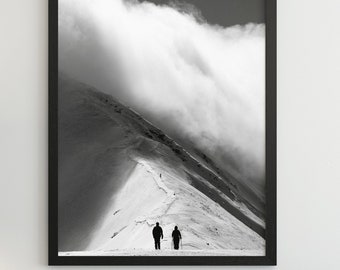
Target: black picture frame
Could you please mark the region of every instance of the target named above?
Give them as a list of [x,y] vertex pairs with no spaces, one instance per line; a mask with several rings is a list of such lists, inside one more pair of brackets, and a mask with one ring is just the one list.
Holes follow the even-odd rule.
[[266,140],[266,228],[265,234],[266,246],[266,256],[206,256],[202,257],[198,256],[180,256],[176,257],[162,256],[147,257],[111,256],[93,256],[66,257],[58,256],[58,0],[50,0],[48,9],[49,23],[48,46],[49,50],[48,54],[49,82],[48,81],[49,93],[48,104],[49,108],[48,119],[48,154],[49,158],[48,163],[49,169],[48,180],[48,265],[276,265],[276,258],[277,254],[276,241],[276,169],[276,0],[265,0],[266,47],[266,103]]

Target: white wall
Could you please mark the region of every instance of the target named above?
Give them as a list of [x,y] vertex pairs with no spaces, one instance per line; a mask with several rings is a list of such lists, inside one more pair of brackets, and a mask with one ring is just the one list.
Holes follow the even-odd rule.
[[[340,104],[340,0],[278,0],[278,261],[277,269],[287,270],[308,269],[340,269],[340,198],[338,194],[340,189]],[[47,269],[47,54],[47,0],[2,0],[0,4],[0,202],[0,269]],[[276,267],[230,267],[227,269],[272,269]],[[83,269],[81,268],[62,267],[62,269]],[[89,267],[85,269],[103,269],[99,267]]]

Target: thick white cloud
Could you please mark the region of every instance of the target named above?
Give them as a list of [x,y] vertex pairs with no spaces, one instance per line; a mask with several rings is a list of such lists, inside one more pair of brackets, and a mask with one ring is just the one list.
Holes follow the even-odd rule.
[[119,0],[61,0],[59,7],[59,69],[63,72],[113,95],[145,116],[161,128],[179,138],[189,140],[207,153],[221,166],[251,182],[259,189],[263,184],[264,174],[265,150],[264,146],[265,114],[265,38],[264,25],[251,24],[226,28],[199,22],[191,15],[177,10],[172,7],[158,6],[150,3],[126,2]]

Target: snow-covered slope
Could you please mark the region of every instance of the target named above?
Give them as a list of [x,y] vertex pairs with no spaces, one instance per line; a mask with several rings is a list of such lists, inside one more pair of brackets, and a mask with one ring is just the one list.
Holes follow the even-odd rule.
[[176,225],[181,229],[183,239],[182,246],[184,250],[234,249],[253,250],[262,250],[264,242],[258,235],[206,196],[190,185],[190,182],[178,174],[176,170],[165,166],[160,162],[140,159],[134,171],[129,178],[126,184],[108,212],[105,220],[96,231],[98,235],[88,246],[88,250],[129,250],[138,249],[154,250],[151,231],[156,222],[159,221],[164,231],[164,238],[162,244],[162,249],[171,249],[171,232]]
[[117,102],[113,98],[87,86],[64,77],[60,77],[59,84],[59,251],[83,251],[103,254],[107,252],[132,255],[134,249],[138,253],[153,249],[153,241],[151,231],[156,222],[160,222],[164,232],[162,248],[171,249],[171,232],[176,224],[183,235],[183,250],[236,250],[245,255],[264,253],[264,223],[260,214],[239,189],[236,183],[219,174],[215,168],[195,157],[161,131],[132,110]]

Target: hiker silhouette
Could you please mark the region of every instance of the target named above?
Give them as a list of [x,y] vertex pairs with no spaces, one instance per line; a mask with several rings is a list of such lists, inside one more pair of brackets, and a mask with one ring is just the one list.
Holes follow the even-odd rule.
[[181,235],[180,231],[179,231],[177,226],[175,226],[174,231],[173,229],[172,236],[174,245],[174,249],[178,250],[179,248],[179,244],[181,237],[182,239]]
[[152,232],[155,243],[155,250],[160,249],[160,238],[164,239],[163,238],[163,233],[162,229],[159,225],[159,222],[156,222],[156,226],[153,228]]

